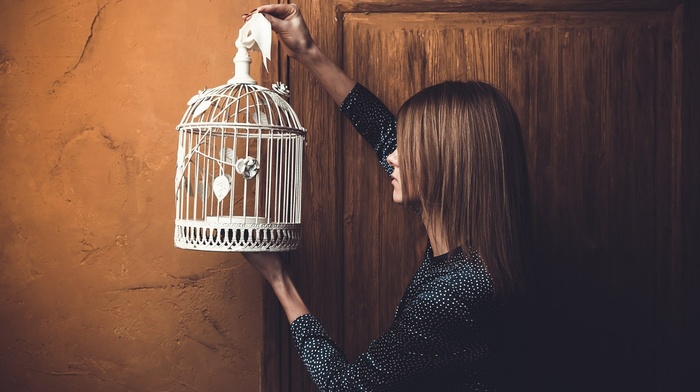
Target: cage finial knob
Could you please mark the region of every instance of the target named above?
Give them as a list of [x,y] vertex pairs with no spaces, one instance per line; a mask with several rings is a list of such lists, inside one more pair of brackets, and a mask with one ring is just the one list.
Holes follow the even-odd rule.
[[234,74],[233,78],[229,79],[227,83],[231,84],[237,83],[244,84],[256,84],[256,82],[250,75],[250,65],[252,61],[248,53],[248,49],[237,40],[236,43],[238,50],[233,60],[234,64]]

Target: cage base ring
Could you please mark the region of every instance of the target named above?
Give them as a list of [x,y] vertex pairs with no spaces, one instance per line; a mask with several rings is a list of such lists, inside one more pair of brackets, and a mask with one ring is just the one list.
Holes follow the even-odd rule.
[[301,229],[300,224],[253,223],[228,223],[185,220],[177,220],[175,226],[175,232],[174,236],[175,246],[182,249],[237,252],[249,251],[254,252],[265,251],[274,252],[295,250],[299,247],[301,238]]

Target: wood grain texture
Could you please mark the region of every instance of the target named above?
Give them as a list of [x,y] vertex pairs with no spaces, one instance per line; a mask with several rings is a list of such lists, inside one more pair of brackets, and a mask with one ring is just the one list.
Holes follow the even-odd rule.
[[[339,179],[340,168],[336,163],[341,140],[337,130],[339,115],[336,107],[306,70],[297,63],[289,60],[275,41],[275,50],[278,60],[265,80],[267,86],[278,80],[289,85],[291,93],[290,103],[299,116],[301,122],[308,132],[304,155],[302,225],[302,248],[289,255],[292,275],[302,296],[310,309],[322,322],[333,338],[342,338],[342,244],[341,239],[342,221],[340,213],[342,185]],[[265,343],[262,367],[261,390],[265,392],[296,390],[313,390],[313,384],[300,361],[289,335],[289,324],[270,288],[264,288]],[[320,16],[333,14],[329,4],[324,2],[297,1],[317,42],[329,56],[337,61],[336,43],[332,39],[333,35],[326,36],[321,32],[334,30],[334,20]]]
[[[346,120],[343,124],[344,143],[342,164],[346,167],[344,201],[346,219],[344,228],[345,258],[345,323],[347,327],[344,347],[349,358],[353,359],[363,352],[379,333],[389,327],[397,304],[406,285],[418,266],[426,241],[422,240],[418,251],[410,244],[423,234],[421,222],[414,213],[394,204],[391,197],[392,190],[387,173],[380,167],[378,157],[365,141],[357,133]],[[379,70],[387,69],[384,62],[392,59],[373,54],[368,56],[367,50],[379,50],[383,45],[374,41],[377,37],[372,30],[348,30],[346,23],[343,46],[346,71],[353,77],[364,84],[383,100],[392,111],[396,112],[401,102],[410,96],[394,76],[389,77]],[[355,32],[360,36],[353,36]]]
[[563,1],[541,0],[476,0],[468,1],[458,0],[436,1],[414,0],[338,0],[338,10],[343,13],[358,12],[401,12],[405,13],[438,12],[514,11],[647,11],[670,11],[674,9],[680,4],[680,0],[649,0],[645,1],[625,0],[610,1],[602,0],[577,0]]
[[[307,143],[305,149],[302,221],[303,248],[291,255],[292,271],[300,293],[305,300],[310,310],[323,324],[330,335],[338,341],[342,341],[343,331],[343,290],[342,203],[343,188],[342,179],[342,166],[338,164],[342,146],[342,141],[338,128],[340,115],[336,106],[310,74],[298,62],[291,62],[289,68],[290,76],[289,83],[292,94],[290,102],[299,115],[302,123],[308,130]],[[334,12],[332,2],[298,1],[311,32],[320,48],[334,61],[339,62],[339,53],[334,33],[336,24],[331,16]],[[289,345],[290,363],[288,379],[289,387],[295,390],[311,390],[315,388],[299,359],[295,349]]]
[[[665,343],[657,338],[657,317],[665,314],[669,299],[660,290],[660,281],[669,276],[666,251],[671,246],[668,235],[658,235],[658,227],[668,227],[671,196],[673,126],[670,115],[679,108],[673,107],[673,13],[667,12],[649,13],[606,12],[586,13],[572,12],[478,13],[416,13],[346,14],[344,20],[344,66],[348,72],[378,94],[392,109],[419,89],[446,79],[479,79],[492,82],[508,94],[521,116],[526,136],[540,254],[537,266],[541,305],[546,310],[542,324],[548,342],[542,359],[555,374],[550,387],[569,387],[569,381],[591,372],[599,376],[579,383],[581,391],[592,387],[602,379],[611,380],[611,388],[645,387],[655,382],[655,357]],[[346,249],[360,249],[355,264],[379,251],[382,271],[372,271],[377,262],[368,258],[366,266],[352,266],[353,271],[371,270],[359,284],[357,271],[346,291],[346,304],[359,302],[374,293],[375,273],[396,283],[394,292],[382,291],[379,301],[371,302],[355,314],[346,310],[346,323],[354,329],[345,338],[345,350],[359,354],[382,329],[376,329],[378,315],[391,313],[406,284],[400,274],[416,267],[397,257],[417,230],[404,222],[380,229],[384,234],[376,240],[345,231]],[[345,227],[367,228],[370,219],[383,226],[397,214],[386,199],[377,219],[370,211]],[[361,148],[361,139],[351,136],[345,138],[345,149]],[[351,150],[344,163],[356,162],[362,152]],[[346,179],[346,199],[356,185],[353,179]],[[370,151],[362,159],[371,162],[374,157]],[[362,176],[375,176],[375,172],[364,172]],[[553,358],[569,358],[566,364]],[[364,203],[351,199],[352,206]]]
[[[700,18],[697,5],[675,1],[401,1],[338,0],[300,4],[319,44],[351,75],[375,93],[395,112],[403,101],[422,88],[447,79],[476,79],[490,81],[508,94],[523,125],[534,208],[537,252],[534,289],[539,308],[532,314],[538,331],[532,337],[542,390],[625,390],[658,391],[687,389],[696,366],[698,315],[699,252],[694,244],[700,236],[700,157],[699,76]],[[374,154],[301,67],[291,63],[290,81],[299,101],[294,107],[303,114],[302,102],[313,108],[304,120],[308,127],[325,127],[306,154],[309,167],[305,175],[305,223],[325,225],[305,231],[304,248],[296,257],[301,292],[352,361],[390,324],[396,304],[422,257],[426,239],[417,215],[391,203],[391,187]],[[282,363],[280,391],[314,390],[291,349],[286,348],[287,374]],[[334,176],[332,183],[318,180],[330,170]]]

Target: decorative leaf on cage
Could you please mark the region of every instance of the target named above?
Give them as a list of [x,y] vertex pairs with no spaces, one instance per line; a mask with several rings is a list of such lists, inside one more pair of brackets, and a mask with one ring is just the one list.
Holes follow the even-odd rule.
[[226,148],[223,159],[222,160],[227,163],[232,165],[235,163],[236,159],[235,151],[234,150],[230,148]]
[[198,93],[188,100],[187,105],[190,106],[191,106],[195,103],[201,98],[201,94]]
[[193,197],[198,193],[201,198],[206,197],[206,193],[203,182],[196,182],[191,184],[188,176],[183,175],[181,180],[182,184],[182,188],[185,194],[190,195],[188,196]]
[[272,99],[279,108],[285,111],[289,111],[289,105],[280,95],[276,94],[268,94],[270,95]]
[[253,122],[260,125],[269,125],[269,123],[267,115],[263,112],[253,113]]
[[201,115],[202,114],[211,106],[212,102],[209,100],[205,100],[201,102],[200,102],[198,106],[195,109],[193,113],[193,117],[196,117]]
[[193,189],[189,182],[188,178],[184,175],[181,180],[182,185],[181,187],[183,195],[188,196],[194,196],[195,189]]
[[290,91],[287,85],[284,84],[278,81],[272,85],[273,90],[282,95],[286,97],[290,97]]
[[203,90],[199,90],[198,93],[191,98],[190,99],[187,103],[188,106],[191,106],[199,100],[207,90],[206,86]]
[[206,184],[202,181],[198,181],[194,187],[189,186],[189,181],[188,183],[187,178],[183,178],[185,185],[188,194],[193,197],[196,195],[202,199],[206,199],[209,195],[209,189]]
[[229,177],[225,175],[220,175],[214,179],[213,184],[213,188],[214,194],[220,203],[226,196],[227,196],[231,189],[231,185]]

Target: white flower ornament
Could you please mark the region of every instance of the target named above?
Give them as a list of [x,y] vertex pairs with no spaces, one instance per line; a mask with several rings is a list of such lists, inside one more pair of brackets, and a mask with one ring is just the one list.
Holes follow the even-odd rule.
[[287,85],[284,84],[278,81],[272,85],[272,89],[277,92],[277,93],[286,97],[290,97],[290,91]]

